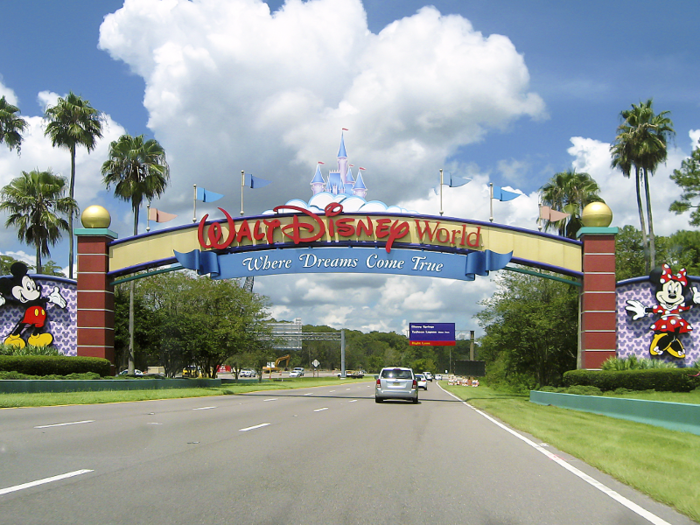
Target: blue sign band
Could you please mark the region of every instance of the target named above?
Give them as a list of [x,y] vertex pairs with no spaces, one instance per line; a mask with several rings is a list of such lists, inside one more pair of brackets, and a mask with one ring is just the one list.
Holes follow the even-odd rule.
[[436,277],[472,281],[476,275],[488,276],[488,271],[501,269],[510,261],[512,254],[498,254],[489,250],[482,252],[472,252],[467,255],[404,249],[392,249],[390,253],[380,248],[325,247],[321,248],[293,248],[220,254],[210,251],[195,250],[188,253],[175,252],[175,256],[183,267],[197,271],[199,275],[210,274],[213,279],[239,278],[250,276],[315,273],[372,273]]

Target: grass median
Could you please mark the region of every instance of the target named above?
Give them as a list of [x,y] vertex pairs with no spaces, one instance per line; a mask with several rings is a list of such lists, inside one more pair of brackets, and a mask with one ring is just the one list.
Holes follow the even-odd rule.
[[[589,413],[529,403],[529,395],[499,393],[486,387],[450,386],[441,381],[441,386],[473,406],[495,416],[512,427],[532,435],[538,440],[549,444],[608,474],[660,502],[670,506],[694,520],[700,521],[700,436]],[[700,390],[685,394],[645,392],[625,394],[621,397],[700,404]]]
[[0,394],[0,408],[14,408],[48,406],[110,403],[183,398],[231,395],[260,391],[286,389],[293,389],[354,383],[366,381],[370,379],[341,379],[333,377],[310,378],[312,377],[278,380],[246,381],[227,383],[220,387],[208,388],[193,388],[138,390],[124,390],[84,392],[40,393],[16,393]]

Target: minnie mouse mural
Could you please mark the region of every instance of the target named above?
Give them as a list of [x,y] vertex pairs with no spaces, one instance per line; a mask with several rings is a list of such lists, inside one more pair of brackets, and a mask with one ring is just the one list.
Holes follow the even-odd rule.
[[662,316],[649,327],[654,333],[649,351],[652,356],[659,356],[666,352],[676,358],[685,358],[685,349],[678,336],[693,330],[691,324],[681,316],[681,313],[689,310],[695,305],[700,304],[700,292],[697,288],[689,286],[686,269],[682,269],[674,275],[669,265],[665,263],[661,269],[654,269],[648,277],[655,287],[655,297],[658,304],[652,307],[647,307],[637,300],[628,300],[626,308],[633,320],[637,320],[651,313]]

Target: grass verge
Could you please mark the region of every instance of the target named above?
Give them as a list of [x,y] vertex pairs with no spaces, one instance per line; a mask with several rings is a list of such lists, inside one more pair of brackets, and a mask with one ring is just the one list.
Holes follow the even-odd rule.
[[9,408],[110,403],[211,396],[240,394],[258,391],[305,388],[321,386],[344,384],[366,381],[369,379],[341,379],[331,378],[309,378],[287,379],[283,381],[271,381],[265,380],[261,383],[254,381],[247,381],[239,383],[230,383],[214,388],[195,388],[144,390],[131,390],[88,392],[44,393],[14,393],[0,394],[0,408]]
[[[589,464],[662,503],[670,506],[694,520],[700,522],[700,455],[700,436],[594,414],[529,403],[529,395],[499,393],[486,387],[449,386],[442,382],[441,386],[472,405],[495,416],[512,427],[525,432]],[[673,396],[668,399],[657,399],[650,391],[646,397],[656,400],[670,401]],[[639,395],[626,394],[620,397],[644,398]]]

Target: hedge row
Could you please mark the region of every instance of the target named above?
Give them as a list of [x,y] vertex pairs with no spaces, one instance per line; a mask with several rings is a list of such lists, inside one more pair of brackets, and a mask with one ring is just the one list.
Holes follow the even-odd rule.
[[47,356],[8,356],[0,355],[0,371],[12,371],[35,376],[58,375],[64,376],[75,373],[77,374],[91,372],[97,373],[101,376],[108,376],[111,372],[111,364],[109,360],[100,358],[91,357]]
[[585,370],[573,370],[564,373],[563,380],[564,385],[568,387],[575,386],[594,386],[603,391],[609,391],[624,388],[631,390],[648,390],[682,392],[688,392],[700,386],[700,377],[693,377],[698,373],[698,369],[639,369],[619,371]]

